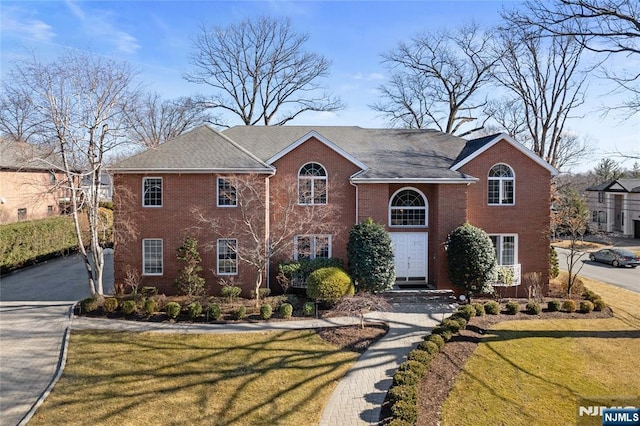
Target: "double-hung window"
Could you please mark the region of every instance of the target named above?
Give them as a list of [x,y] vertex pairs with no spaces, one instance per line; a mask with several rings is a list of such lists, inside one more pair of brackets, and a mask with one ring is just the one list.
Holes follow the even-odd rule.
[[517,235],[491,235],[490,237],[495,249],[497,262],[499,266],[515,265],[517,262]]
[[238,275],[237,239],[217,239],[217,275]]
[[228,179],[222,178],[217,178],[217,207],[237,207],[237,196],[236,189]]
[[302,205],[322,205],[327,204],[327,174],[324,167],[317,163],[306,163],[300,170],[298,176],[298,203]]
[[158,177],[144,177],[143,180],[143,207],[162,207],[162,178]]
[[144,239],[142,248],[143,252],[143,275],[163,275],[163,239]]
[[327,258],[331,257],[331,235],[299,235],[295,237],[294,258],[295,260],[306,259]]
[[488,176],[488,205],[514,205],[515,177],[512,168],[505,164],[497,164],[490,169]]

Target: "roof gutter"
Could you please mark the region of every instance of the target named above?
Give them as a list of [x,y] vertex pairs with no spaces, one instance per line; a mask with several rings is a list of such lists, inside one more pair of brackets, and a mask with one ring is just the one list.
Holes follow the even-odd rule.
[[476,182],[480,179],[474,177],[460,178],[361,178],[352,176],[350,179],[350,183],[373,184],[385,183],[390,184],[400,183],[403,184],[416,184],[420,183],[435,184],[467,184]]
[[167,168],[147,168],[143,169],[135,168],[109,168],[108,171],[114,174],[142,174],[155,173],[178,174],[182,174],[186,173],[197,174],[226,173],[251,174],[255,173],[273,175],[275,174],[275,169],[271,168],[267,169],[263,168],[248,169],[226,168],[217,168],[213,169],[203,168],[187,168],[183,169]]

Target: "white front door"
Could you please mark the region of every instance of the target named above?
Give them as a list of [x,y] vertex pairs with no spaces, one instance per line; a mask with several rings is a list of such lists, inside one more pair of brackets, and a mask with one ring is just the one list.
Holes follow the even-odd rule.
[[393,232],[390,233],[394,248],[395,257],[396,279],[399,281],[427,281],[427,249],[428,233],[423,233]]

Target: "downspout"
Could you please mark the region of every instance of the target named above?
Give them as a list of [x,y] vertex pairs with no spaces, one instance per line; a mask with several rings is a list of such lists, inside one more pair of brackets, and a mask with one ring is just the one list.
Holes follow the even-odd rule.
[[354,224],[358,224],[359,212],[359,189],[358,185],[353,183],[352,179],[350,179],[349,182],[355,189],[356,194],[355,195],[355,219]]
[[270,237],[269,239],[270,231],[270,178],[275,175],[275,169],[274,172],[265,178],[265,234],[264,238],[265,246],[265,253],[267,257],[266,272],[266,288],[270,288]]

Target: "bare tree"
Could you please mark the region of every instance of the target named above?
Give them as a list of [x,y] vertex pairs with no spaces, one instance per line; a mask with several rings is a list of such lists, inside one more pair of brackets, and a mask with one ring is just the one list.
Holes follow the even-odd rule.
[[9,79],[4,79],[1,84],[2,93],[0,95],[0,136],[11,141],[15,141],[28,142],[41,131],[41,123],[32,119],[36,114],[37,107],[33,102],[29,95],[27,88],[13,86]]
[[[192,211],[200,225],[218,235],[233,235],[238,241],[237,245],[226,247],[236,253],[237,260],[253,268],[256,273],[256,279],[254,283],[256,306],[260,304],[259,291],[272,259],[292,256],[295,244],[295,236],[301,234],[339,234],[342,228],[339,205],[334,201],[326,205],[300,206],[297,181],[295,177],[289,178],[282,176],[271,179],[249,174],[229,177],[228,181],[235,190],[232,196],[235,200],[240,218],[232,223],[209,217],[200,209],[194,207]],[[271,215],[265,224],[265,217],[268,211]],[[210,246],[205,248],[216,249]]]
[[[391,125],[409,128],[423,128],[433,125],[443,132],[463,136],[483,128],[484,122],[478,120],[486,101],[479,93],[491,79],[491,72],[498,59],[492,45],[493,39],[492,34],[482,30],[473,22],[452,32],[444,31],[423,34],[415,37],[408,43],[402,42],[393,50],[382,55],[383,61],[391,71],[390,82],[379,87],[384,99],[370,107],[389,119]],[[470,123],[474,123],[471,129],[462,127]]]
[[587,73],[579,67],[583,48],[573,37],[555,37],[548,39],[541,39],[531,32],[529,28],[508,26],[500,34],[502,55],[499,61],[500,65],[494,73],[496,80],[512,93],[503,103],[502,107],[493,107],[493,117],[520,141],[531,148],[535,153],[555,167],[559,167],[571,159],[575,160],[585,153],[585,145],[565,134],[565,123],[577,107],[584,103],[584,87]]
[[318,80],[329,75],[330,62],[323,56],[305,51],[304,46],[310,36],[306,34],[298,34],[292,28],[289,20],[263,17],[255,20],[248,19],[236,24],[208,29],[203,27],[194,42],[195,53],[190,57],[195,70],[185,75],[187,81],[210,85],[216,92],[212,98],[204,103],[206,107],[228,112],[240,118],[245,125],[269,124],[282,125],[308,111],[336,111],[343,107],[340,100],[321,90]]
[[588,228],[589,220],[589,211],[585,201],[578,192],[571,188],[565,188],[559,195],[559,202],[557,205],[557,220],[560,232],[568,238],[569,242],[568,252],[566,260],[568,274],[567,289],[568,296],[570,295],[577,276],[585,263],[579,263],[584,252],[580,248],[579,242],[581,241]]
[[[68,51],[51,63],[43,63],[36,58],[15,64],[6,81],[17,93],[24,93],[36,108],[28,115],[28,122],[38,127],[37,141],[53,148],[63,164],[56,169],[66,175],[71,207],[78,240],[78,247],[85,263],[91,295],[103,295],[103,271],[104,265],[103,250],[99,243],[100,222],[98,196],[105,155],[120,145],[126,132],[126,106],[135,104],[136,93],[133,84],[134,75],[128,64],[73,51]],[[84,240],[80,219],[81,212],[87,212],[89,228],[89,241]]]
[[193,128],[213,121],[212,117],[207,113],[204,105],[189,97],[182,97],[172,100],[163,100],[158,93],[148,93],[141,98],[139,104],[130,110],[128,117],[131,139],[149,148],[154,148],[168,140],[173,138]]

